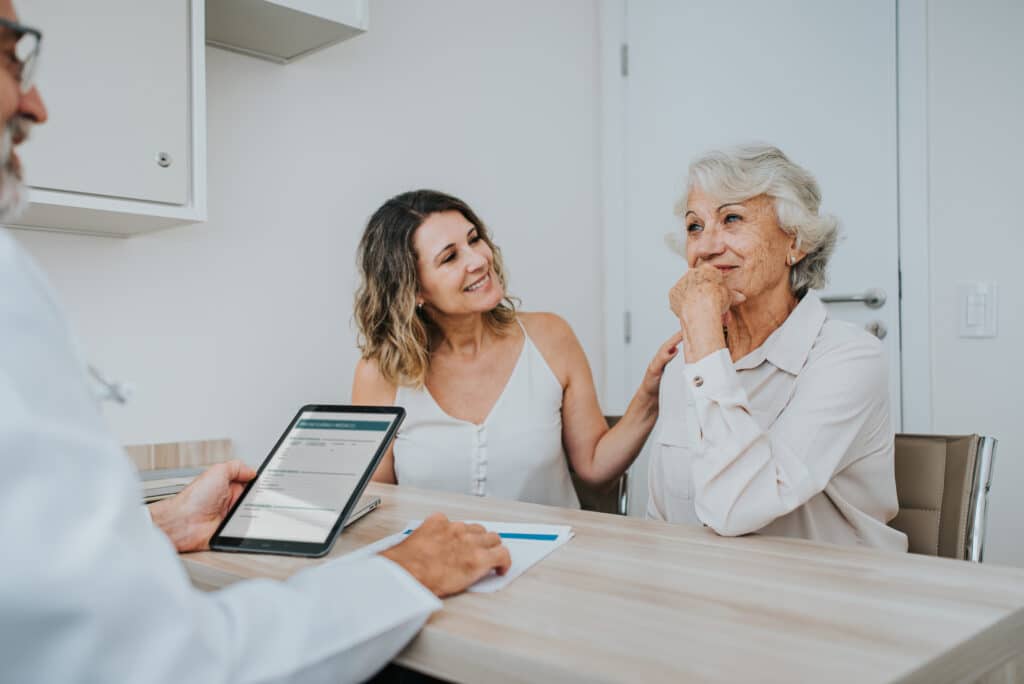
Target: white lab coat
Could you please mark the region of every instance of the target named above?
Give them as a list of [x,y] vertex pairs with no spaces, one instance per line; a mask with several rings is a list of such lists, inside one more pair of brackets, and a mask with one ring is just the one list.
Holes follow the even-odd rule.
[[332,561],[299,573],[287,582],[260,580],[241,582],[219,592],[204,593],[193,588],[168,539],[153,525],[140,501],[140,486],[132,466],[103,423],[63,317],[42,274],[4,229],[0,229],[0,566],[0,679],[12,682],[185,682],[362,681],[396,655],[441,603],[400,567],[381,557],[352,561]]

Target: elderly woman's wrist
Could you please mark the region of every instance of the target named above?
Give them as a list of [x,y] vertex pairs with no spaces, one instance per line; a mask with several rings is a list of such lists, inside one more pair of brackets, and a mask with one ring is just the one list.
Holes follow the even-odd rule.
[[687,332],[721,327],[722,314],[720,308],[713,303],[704,301],[682,308],[679,318],[683,330]]
[[708,345],[700,347],[695,347],[692,352],[687,352],[685,360],[687,367],[701,362],[710,357],[718,353],[729,349],[723,344],[718,346],[714,345]]
[[727,348],[725,335],[720,324],[712,327],[705,326],[688,332],[684,352],[684,359],[687,364],[695,363],[715,352]]

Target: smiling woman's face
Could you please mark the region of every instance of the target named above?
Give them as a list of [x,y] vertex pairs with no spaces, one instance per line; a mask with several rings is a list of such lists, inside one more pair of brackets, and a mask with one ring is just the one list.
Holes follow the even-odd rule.
[[743,293],[748,300],[767,292],[789,287],[789,265],[786,261],[790,255],[798,256],[795,250],[795,239],[780,229],[773,201],[767,195],[760,195],[738,203],[725,204],[704,193],[700,187],[694,186],[688,194],[684,222],[686,237],[686,258],[690,269],[706,263],[721,270],[730,289]]
[[417,256],[417,270],[420,286],[420,297],[425,305],[445,315],[491,312],[501,301],[505,293],[493,267],[493,253],[485,240],[481,239],[477,228],[458,211],[446,211],[429,215],[413,234],[413,246]]

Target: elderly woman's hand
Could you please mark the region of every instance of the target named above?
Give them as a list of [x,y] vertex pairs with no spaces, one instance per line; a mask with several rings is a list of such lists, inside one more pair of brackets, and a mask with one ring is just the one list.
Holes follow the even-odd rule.
[[680,320],[683,335],[685,356],[688,363],[692,363],[717,350],[726,347],[722,327],[728,324],[729,308],[746,300],[742,293],[729,289],[721,272],[713,266],[704,264],[689,270],[669,291],[669,307]]

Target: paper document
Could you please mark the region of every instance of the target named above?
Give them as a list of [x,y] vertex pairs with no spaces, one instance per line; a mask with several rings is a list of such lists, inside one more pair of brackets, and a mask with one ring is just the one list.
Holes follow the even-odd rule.
[[140,471],[138,474],[143,486],[143,491],[142,495],[144,503],[151,503],[174,495],[181,491],[199,475],[203,472],[204,468],[197,468],[157,469]]
[[[502,576],[492,573],[476,582],[466,591],[485,593],[495,592],[503,588],[553,551],[570,540],[574,535],[570,526],[479,521],[464,521],[468,524],[480,524],[489,531],[498,533],[511,555],[512,564],[508,572]],[[397,544],[406,538],[422,521],[416,520],[407,523],[403,531],[392,535],[360,549],[348,555],[353,557],[378,553]]]

